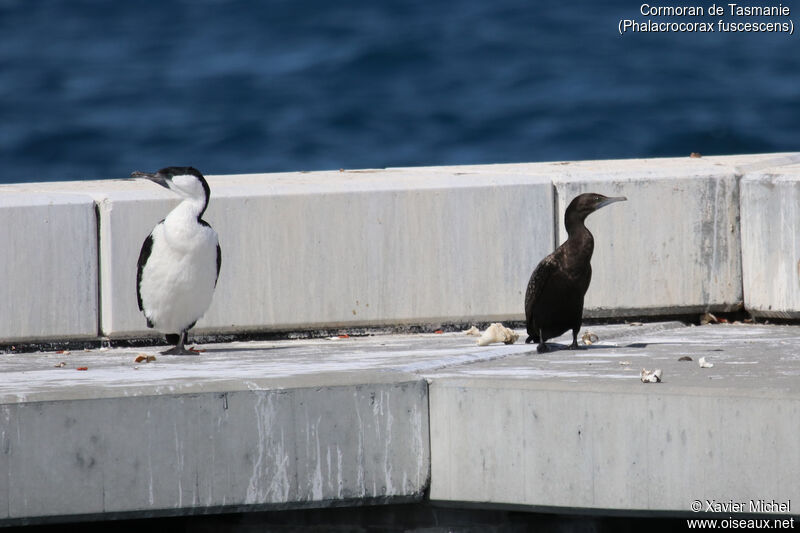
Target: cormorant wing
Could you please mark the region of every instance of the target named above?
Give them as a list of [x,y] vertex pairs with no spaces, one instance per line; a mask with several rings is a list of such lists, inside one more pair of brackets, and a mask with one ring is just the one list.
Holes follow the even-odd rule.
[[531,276],[527,287],[525,299],[525,304],[526,320],[533,316],[533,305],[540,296],[550,277],[559,267],[554,254],[550,254],[541,261],[534,270]]
[[218,242],[217,247],[217,257],[216,261],[217,271],[215,281],[215,288],[219,277],[219,271],[220,273],[222,259],[221,252],[221,248]]
[[[222,259],[221,254],[221,248],[218,241],[217,246],[217,254],[216,263],[217,269],[215,281],[215,288],[217,283],[221,266]],[[204,220],[198,218],[198,223],[203,226],[204,226],[213,230],[209,223]]]
[[153,235],[151,232],[143,243],[138,260],[137,269],[137,278],[136,282],[137,300],[138,306],[140,311],[143,311],[143,305],[141,295],[141,282],[143,270],[146,263],[152,252]]

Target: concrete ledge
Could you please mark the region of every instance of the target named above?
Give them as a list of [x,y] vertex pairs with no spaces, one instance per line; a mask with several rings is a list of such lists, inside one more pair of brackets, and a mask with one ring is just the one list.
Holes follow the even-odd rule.
[[[459,502],[480,502],[480,506],[519,505],[533,510],[558,508],[628,512],[668,511],[689,514],[692,500],[748,502],[755,499],[794,501],[800,494],[793,472],[800,468],[800,449],[791,420],[800,414],[800,387],[797,383],[796,327],[708,326],[610,339],[581,353],[561,351],[550,354],[512,356],[499,361],[442,370],[430,375],[432,500]],[[645,385],[638,380],[640,368],[663,368],[663,383]],[[713,368],[701,369],[696,362],[703,355],[715,363]],[[678,358],[689,354],[695,360],[680,363]]]
[[[522,320],[524,289],[535,264],[565,238],[562,215],[572,196],[588,190],[629,196],[629,201],[594,214],[587,221],[595,235],[594,278],[586,299],[587,317],[667,315],[739,309],[745,300],[755,313],[795,316],[796,308],[788,299],[799,290],[763,289],[758,277],[777,267],[777,279],[787,282],[792,259],[781,233],[766,227],[775,208],[791,219],[791,207],[778,195],[766,211],[763,202],[748,202],[760,182],[799,158],[796,153],[716,157],[544,163],[224,176],[211,176],[212,200],[206,218],[218,230],[223,250],[223,268],[211,308],[194,330],[199,333],[216,334],[449,322]],[[31,194],[60,203],[79,202],[87,218],[94,202],[99,216],[99,233],[88,217],[79,227],[66,221],[54,232],[31,221],[30,230],[16,233],[30,244],[42,233],[59,245],[70,242],[70,260],[34,261],[34,268],[21,272],[21,262],[6,260],[7,277],[33,298],[30,317],[13,312],[0,334],[2,342],[64,338],[157,336],[146,328],[135,302],[136,259],[143,239],[178,201],[171,193],[143,181],[107,180],[0,186],[7,203]],[[55,307],[42,290],[28,290],[30,279],[45,280],[60,291],[73,291],[69,318],[39,319]],[[747,173],[742,211],[747,233],[740,238],[740,176]],[[759,261],[780,253],[764,267]],[[35,248],[24,252],[36,258]]]
[[[797,500],[800,496],[795,474],[800,468],[800,448],[792,422],[800,413],[798,327],[791,326],[728,325],[693,327],[670,323],[590,327],[600,341],[581,351],[558,350],[539,355],[527,344],[477,346],[474,338],[458,333],[213,344],[197,358],[165,357],[146,347],[140,353],[157,355],[153,363],[135,363],[139,350],[122,349],[6,355],[0,374],[0,525],[85,518],[175,516],[226,510],[283,509],[419,501],[429,492],[430,502],[470,504],[483,508],[514,506],[518,509],[596,513],[690,512],[691,501]],[[663,383],[645,385],[638,380],[640,368],[663,368]],[[703,355],[716,365],[703,370],[696,362]]]
[[0,439],[4,452],[0,457],[0,518],[15,522],[36,522],[48,517],[154,516],[191,514],[212,509],[243,509],[292,508],[364,501],[398,502],[421,500],[429,475],[427,404],[427,386],[416,377],[406,381],[397,377],[344,385],[324,385],[266,390],[236,390],[187,394],[168,394],[36,402],[17,402],[0,405]]
[[800,318],[800,243],[797,238],[800,233],[800,187],[800,164],[767,168],[746,174],[741,180],[743,281],[746,307],[752,314],[759,316],[787,318]]
[[[531,262],[552,250],[552,191],[549,181],[504,175],[467,176],[378,171],[211,176],[212,199],[205,218],[219,232],[223,255],[223,267],[211,308],[193,331],[221,333],[389,324],[501,320],[511,315],[522,318],[521,304]],[[100,245],[101,260],[102,334],[113,337],[153,335],[146,327],[135,301],[136,263],[140,246],[151,229],[178,201],[170,193],[143,181],[108,180],[93,182],[31,184],[31,188],[53,191],[80,191],[98,202],[101,228]],[[518,230],[530,237],[518,243],[513,234]]]
[[0,194],[0,311],[0,342],[22,342],[31,340],[92,338],[98,335],[97,246],[97,229],[94,203],[89,198],[73,195],[5,191]]
[[740,308],[743,303],[741,253],[739,230],[739,176],[754,169],[786,164],[796,159],[786,154],[761,154],[755,155],[627,160],[589,161],[420,168],[418,172],[452,172],[466,174],[487,172],[540,177],[550,176],[556,192],[556,243],[562,243],[567,237],[563,222],[564,211],[573,197],[586,191],[628,196],[629,201],[595,213],[586,220],[595,237],[592,284],[586,296],[585,317],[599,317],[686,314],[710,310],[728,311]]
[[[586,316],[660,315],[718,310],[725,311],[739,307],[742,301],[737,178],[731,167],[686,158],[681,160],[666,161],[657,167],[641,162],[626,162],[604,172],[595,171],[589,176],[586,168],[569,178],[556,180],[557,211],[561,220],[570,201],[579,194],[598,190],[610,196],[626,196],[628,201],[594,213],[587,220],[587,225],[595,234],[595,253],[593,257],[593,280],[585,300]],[[559,242],[567,239],[563,222],[559,227]]]

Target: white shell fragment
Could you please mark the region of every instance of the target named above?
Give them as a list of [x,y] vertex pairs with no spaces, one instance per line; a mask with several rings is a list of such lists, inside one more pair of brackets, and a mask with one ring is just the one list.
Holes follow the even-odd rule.
[[501,323],[492,323],[476,342],[480,346],[485,346],[497,342],[502,342],[506,344],[513,344],[519,337],[519,335],[511,329],[503,326]]
[[463,332],[465,335],[472,336],[480,336],[480,332],[478,328],[475,326],[473,326]]
[[662,370],[660,369],[656,369],[652,371],[647,370],[643,368],[641,372],[641,381],[644,383],[656,383],[661,382]]
[[705,357],[701,357],[698,362],[700,367],[703,368],[711,368],[715,365],[714,364],[707,361]]
[[583,344],[588,346],[598,342],[599,338],[597,335],[589,331],[583,333],[581,339]]

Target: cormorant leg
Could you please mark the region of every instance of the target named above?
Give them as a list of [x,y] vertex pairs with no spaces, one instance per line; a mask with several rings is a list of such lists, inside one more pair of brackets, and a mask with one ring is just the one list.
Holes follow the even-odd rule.
[[537,347],[537,353],[542,353],[550,351],[545,342],[540,342]]
[[183,330],[180,335],[178,342],[174,348],[162,352],[163,355],[198,355],[198,352],[190,349],[186,349],[184,346],[188,336],[188,330]]
[[576,328],[572,330],[573,337],[573,341],[572,344],[567,348],[571,350],[575,349],[579,349],[579,346],[577,342],[577,335],[579,331],[580,328]]
[[537,353],[543,353],[549,351],[549,350],[546,344],[544,334],[543,336],[543,331],[540,330],[540,342],[537,347]]

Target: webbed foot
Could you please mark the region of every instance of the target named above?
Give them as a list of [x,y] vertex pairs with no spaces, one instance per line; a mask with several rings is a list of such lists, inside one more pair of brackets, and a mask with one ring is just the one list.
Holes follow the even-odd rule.
[[168,350],[161,352],[162,355],[188,355],[197,356],[200,352],[191,348],[187,348],[180,346],[176,346]]
[[544,353],[550,351],[549,347],[543,342],[541,342],[537,347],[537,353]]
[[200,352],[191,348],[186,348],[185,344],[187,340],[188,334],[187,330],[183,330],[179,336],[176,345],[172,348],[161,353],[164,355],[199,355]]

